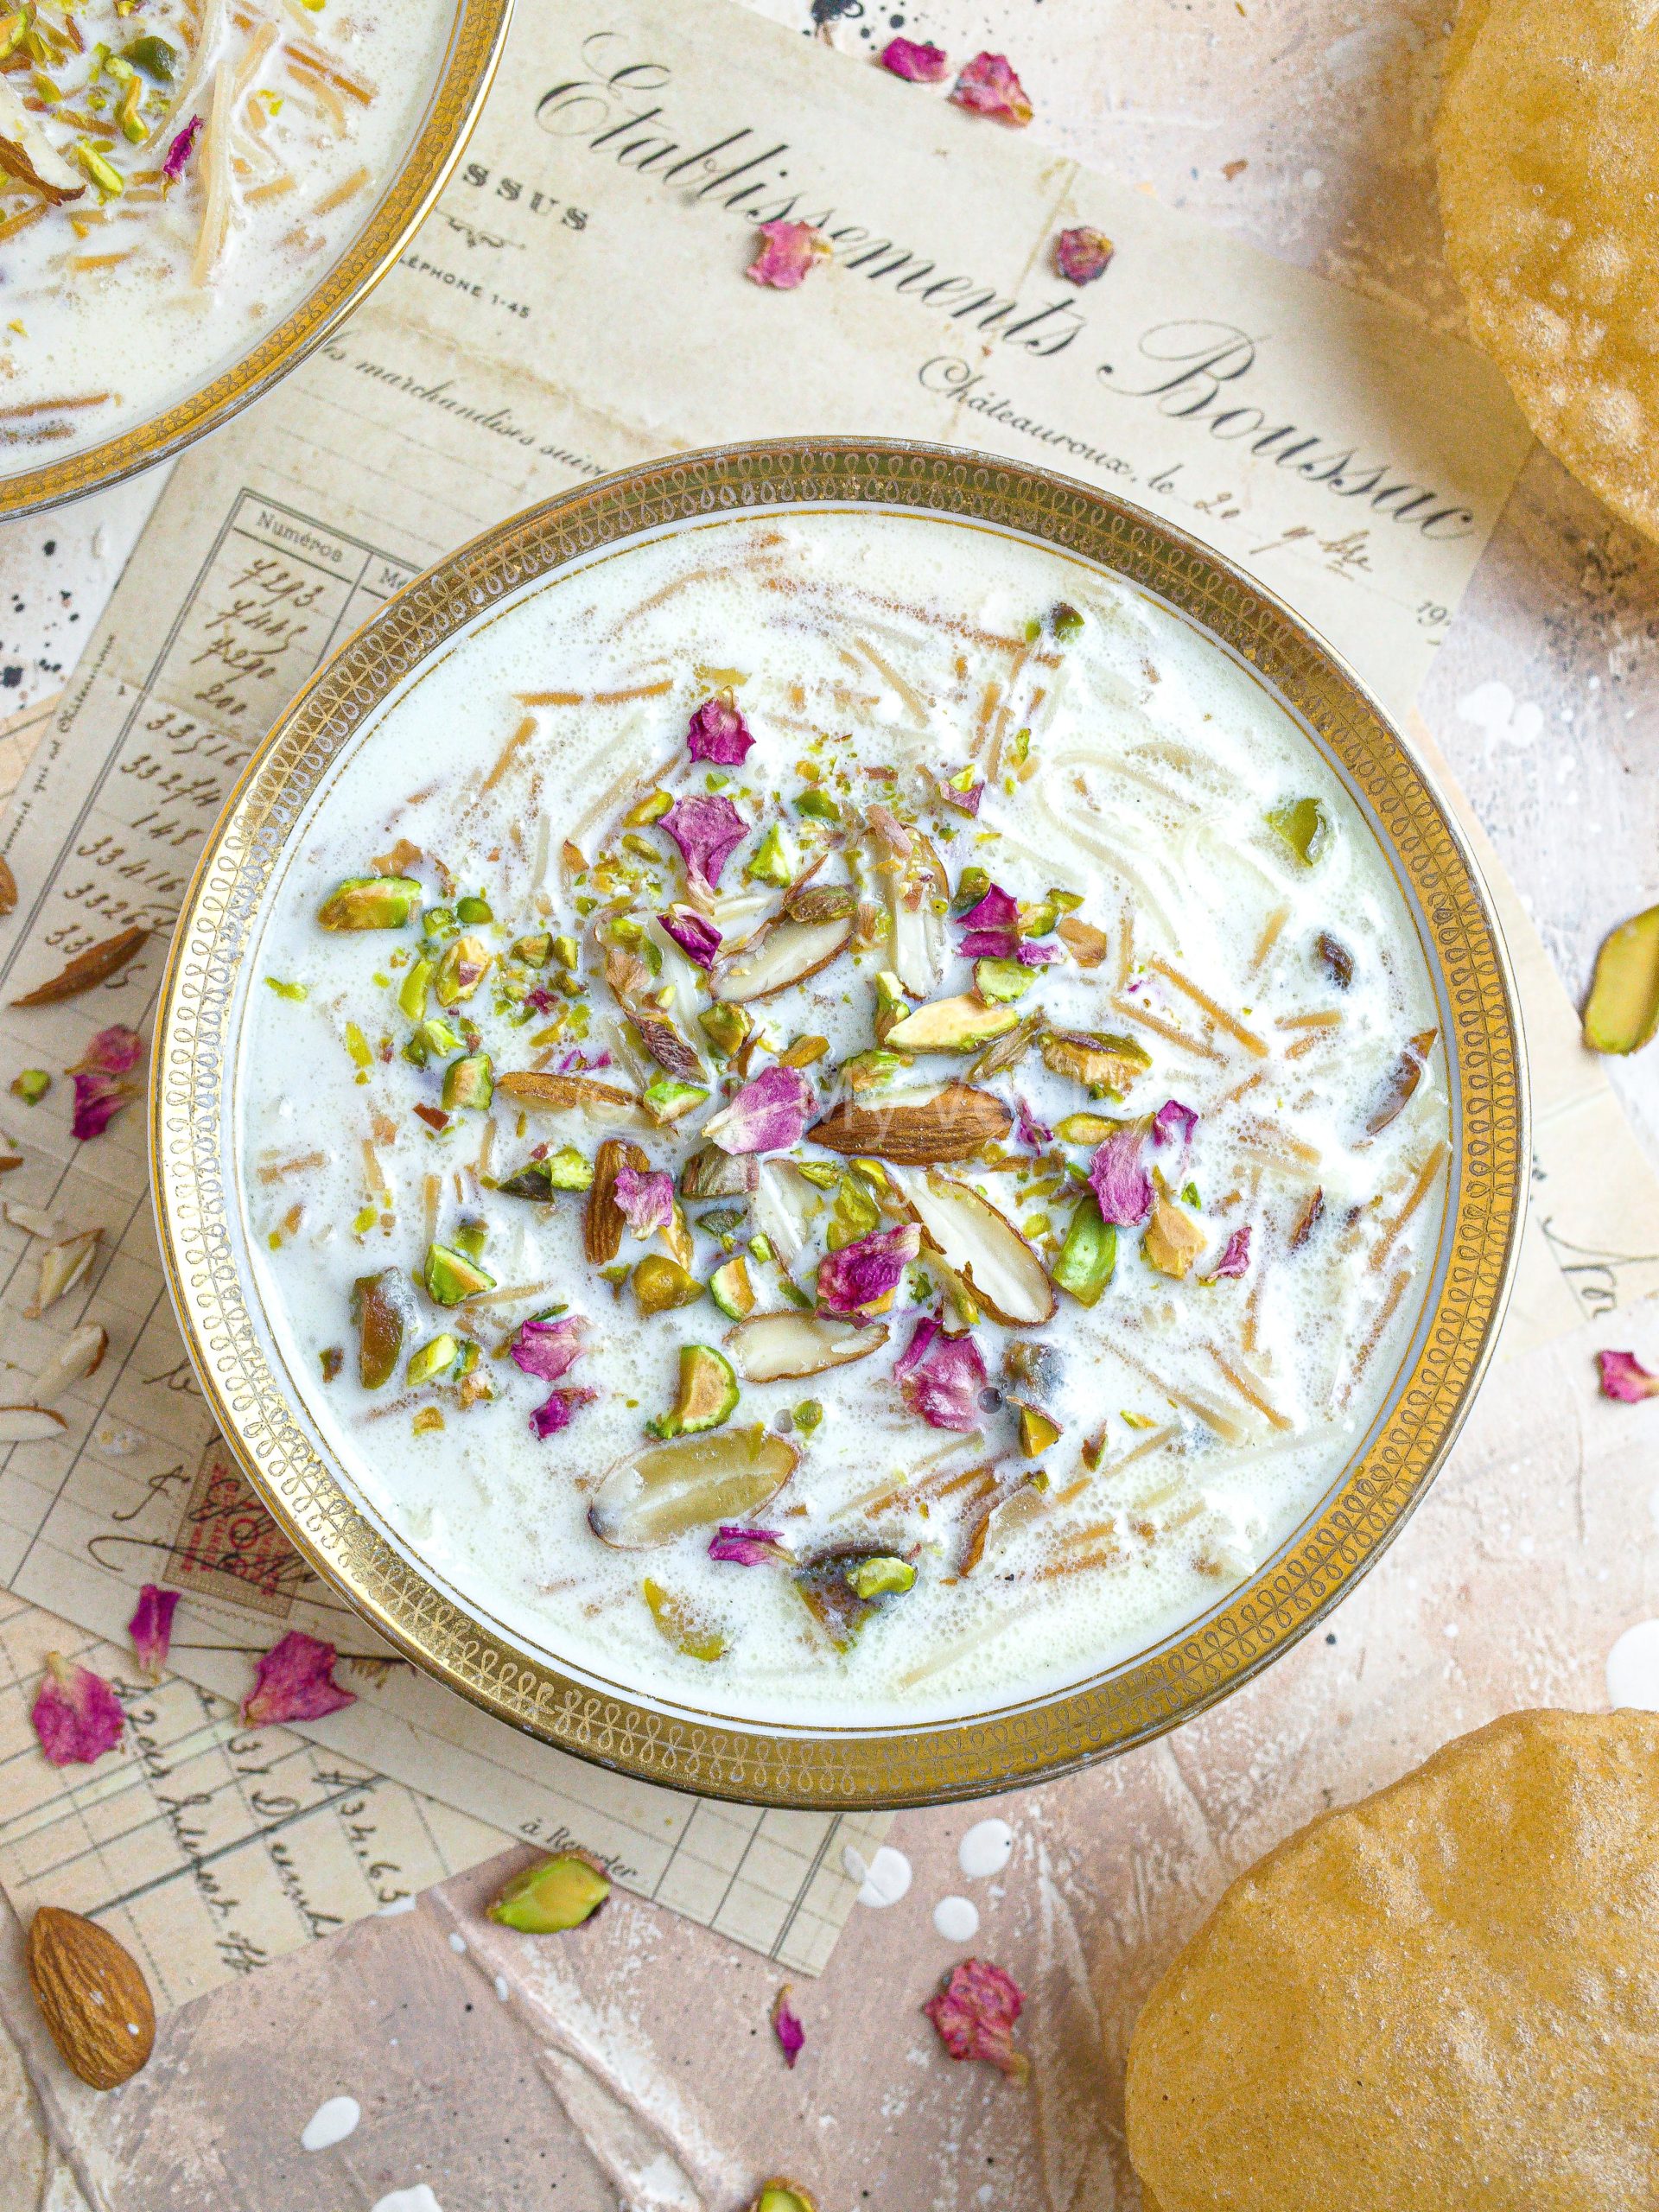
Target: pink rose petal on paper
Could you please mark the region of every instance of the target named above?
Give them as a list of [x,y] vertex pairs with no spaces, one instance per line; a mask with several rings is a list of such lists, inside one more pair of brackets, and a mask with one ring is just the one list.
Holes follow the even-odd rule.
[[1096,281],[1104,273],[1114,256],[1114,244],[1103,232],[1086,226],[1079,226],[1061,231],[1054,243],[1053,261],[1057,272],[1074,285],[1082,286]]
[[188,164],[203,125],[203,118],[195,114],[174,137],[168,145],[162,166],[164,178],[168,184],[176,182]]
[[773,1532],[722,1525],[709,1542],[708,1554],[710,1560],[747,1567],[785,1560],[792,1556],[780,1537]]
[[779,220],[759,226],[765,245],[745,272],[752,282],[769,289],[791,289],[798,288],[815,263],[832,255],[831,245],[823,233],[810,224]]
[[935,1320],[918,1321],[908,1345],[893,1369],[908,1408],[932,1427],[964,1433],[979,1426],[979,1395],[987,1384],[987,1374],[982,1358],[970,1335],[946,1338]]
[[668,1225],[673,1218],[674,1187],[672,1176],[664,1171],[639,1172],[625,1166],[616,1171],[613,1189],[615,1202],[635,1236],[643,1238]]
[[143,1054],[143,1042],[138,1032],[124,1024],[114,1024],[95,1034],[81,1059],[67,1072],[95,1071],[112,1076],[122,1076],[130,1071]]
[[1115,1134],[1096,1149],[1088,1175],[1105,1224],[1127,1226],[1137,1224],[1147,1217],[1153,1203],[1153,1187],[1142,1163],[1142,1138],[1140,1126],[1132,1125]]
[[711,922],[689,906],[677,904],[658,916],[663,930],[689,959],[705,970],[710,968],[721,944],[721,933]]
[[779,1993],[772,2010],[772,2024],[787,2067],[792,2069],[805,2043],[804,2026],[789,2001],[790,1994],[789,1986],[785,1985]]
[[292,1630],[256,1662],[256,1686],[242,1703],[240,1718],[245,1726],[260,1726],[320,1718],[355,1702],[354,1694],[339,1687],[331,1677],[338,1656],[334,1646]]
[[78,1141],[88,1141],[102,1135],[111,1120],[139,1095],[137,1089],[99,1071],[91,1071],[74,1073],[72,1135]]
[[521,1324],[510,1347],[511,1356],[520,1370],[537,1379],[551,1382],[560,1380],[585,1350],[582,1339],[588,1323],[581,1315],[569,1315],[553,1319],[531,1319]]
[[160,1681],[168,1658],[173,1618],[180,1599],[177,1592],[165,1591],[152,1583],[143,1585],[135,1611],[128,1624],[128,1632],[141,1670],[150,1681]]
[[920,1229],[913,1224],[871,1233],[827,1255],[818,1262],[817,1293],[820,1304],[837,1314],[852,1314],[870,1306],[898,1288],[908,1264],[920,1253]]
[[949,62],[944,48],[899,36],[887,42],[880,57],[881,66],[890,73],[909,83],[940,83],[948,73]]
[[1024,2005],[1023,1993],[1007,1973],[987,1961],[970,1958],[953,1967],[942,1989],[923,2006],[950,2057],[959,2061],[986,2060],[1014,2081],[1024,2082],[1029,2071],[1028,2059],[1013,2047],[1012,2031]]
[[690,757],[694,760],[709,762],[721,766],[741,766],[754,742],[741,711],[733,702],[716,696],[707,699],[690,718],[686,743]]
[[984,51],[973,58],[962,70],[950,96],[951,102],[973,112],[986,115],[1019,128],[1029,124],[1034,115],[1032,105],[1006,56]]
[[774,1065],[742,1086],[722,1110],[705,1123],[702,1135],[730,1156],[786,1149],[798,1142],[815,1108],[811,1090],[801,1071],[797,1068]]
[[1644,1369],[1631,1353],[1617,1351],[1601,1351],[1596,1356],[1599,1370],[1601,1395],[1621,1402],[1636,1402],[1659,1393],[1659,1376]]
[[1152,1138],[1155,1147],[1177,1141],[1184,1145],[1190,1143],[1199,1118],[1197,1111],[1170,1097],[1160,1109],[1152,1119]]
[[1217,1279],[1234,1279],[1241,1277],[1247,1272],[1249,1262],[1251,1228],[1246,1225],[1232,1233],[1228,1241],[1220,1261],[1213,1272]]
[[748,826],[732,801],[721,796],[698,796],[679,800],[661,820],[660,827],[672,837],[681,851],[692,881],[707,892],[716,887],[726,860],[746,835]]
[[543,1440],[568,1427],[578,1409],[596,1399],[598,1393],[590,1388],[571,1387],[555,1389],[545,1402],[529,1415],[529,1427],[537,1440]]
[[124,1713],[112,1688],[92,1671],[55,1653],[47,1654],[47,1672],[31,1708],[31,1721],[46,1758],[55,1766],[92,1763],[118,1743],[124,1724]]

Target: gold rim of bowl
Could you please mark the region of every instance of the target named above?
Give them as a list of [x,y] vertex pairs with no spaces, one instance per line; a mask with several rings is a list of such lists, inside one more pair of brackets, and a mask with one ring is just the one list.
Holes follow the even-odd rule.
[[357,308],[397,261],[435,201],[466,147],[491,86],[510,24],[514,0],[454,0],[454,22],[443,66],[412,143],[371,216],[318,284],[290,313],[207,384],[159,414],[73,454],[0,476],[0,518],[27,515],[118,484],[168,460],[265,395]]
[[[174,939],[158,1014],[150,1099],[151,1166],[163,1258],[173,1300],[208,1404],[250,1480],[308,1562],[410,1659],[499,1719],[605,1767],[687,1790],[765,1805],[822,1808],[893,1806],[968,1798],[1058,1774],[1160,1734],[1239,1687],[1314,1625],[1376,1560],[1419,1501],[1459,1430],[1491,1354],[1518,1255],[1529,1146],[1523,1047],[1509,964],[1486,893],[1457,826],[1412,753],[1352,674],[1287,608],[1206,547],[1109,493],[1012,462],[913,442],[823,439],[732,446],[634,467],[554,499],[491,530],[407,586],[346,643],[296,698],[251,760],[200,861]],[[311,792],[382,702],[428,658],[517,590],[635,533],[722,516],[828,505],[907,509],[1020,533],[1099,564],[1184,615],[1249,666],[1284,702],[1360,804],[1401,887],[1440,1005],[1452,1127],[1446,1203],[1420,1318],[1379,1414],[1323,1499],[1265,1563],[1186,1628],[1084,1681],[971,1716],[870,1728],[757,1726],[579,1678],[459,1604],[370,1520],[297,1414],[298,1394],[257,1327],[241,1223],[232,1095],[239,1014],[258,926]]]

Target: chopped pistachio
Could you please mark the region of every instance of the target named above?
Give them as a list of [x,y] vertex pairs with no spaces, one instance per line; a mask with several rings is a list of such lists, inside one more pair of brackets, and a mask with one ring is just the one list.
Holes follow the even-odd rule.
[[809,788],[799,794],[794,802],[795,810],[803,817],[833,823],[841,821],[841,808],[829,793],[817,788]]
[[745,866],[745,874],[748,879],[787,889],[798,870],[798,865],[781,824],[773,823],[766,832],[757,849]]
[[333,1382],[342,1370],[344,1363],[344,1350],[339,1346],[330,1346],[321,1350],[319,1354],[320,1368],[324,1382]]
[[878,1039],[885,1043],[888,1032],[910,1014],[911,1006],[898,976],[891,971],[879,971],[873,981],[877,999],[874,1023]]
[[268,976],[264,980],[274,994],[285,1000],[298,1002],[305,1001],[308,995],[308,988],[303,984],[293,982],[284,982]]
[[[508,950],[510,958],[529,967],[539,969],[546,965],[554,950],[555,940],[550,932],[543,931],[524,937],[513,942]],[[558,942],[571,945],[573,957],[565,965],[571,967],[575,965],[575,940],[564,938]]]
[[637,1306],[641,1316],[648,1317],[695,1302],[703,1295],[703,1285],[682,1265],[664,1255],[652,1253],[643,1257],[633,1268],[632,1283]]
[[760,1264],[769,1264],[773,1261],[774,1254],[770,1240],[763,1234],[755,1234],[748,1239],[748,1251]]
[[597,1864],[579,1852],[564,1852],[530,1866],[511,1879],[487,1909],[487,1918],[522,1932],[541,1935],[567,1932],[588,1922],[611,1894],[611,1879]]
[[748,1037],[752,1026],[750,1016],[740,1005],[720,1002],[704,1008],[697,1015],[698,1023],[715,1052],[722,1057],[729,1057],[737,1052]]
[[807,2192],[795,2184],[779,2177],[766,2181],[747,2212],[817,2212],[816,2202]]
[[1085,619],[1081,611],[1070,603],[1062,601],[1056,604],[1051,611],[1048,620],[1052,633],[1062,642],[1070,642],[1080,634],[1084,626]]
[[444,1424],[443,1413],[436,1406],[428,1405],[416,1412],[411,1425],[413,1433],[417,1435],[442,1430]]
[[458,1227],[454,1238],[455,1248],[474,1262],[480,1260],[488,1239],[488,1224],[478,1217],[465,1217]]
[[991,888],[991,877],[987,870],[976,865],[969,865],[963,870],[958,880],[954,902],[957,907],[964,909],[976,904]]
[[896,1051],[963,1053],[975,1052],[1014,1028],[1020,1018],[1010,1006],[988,1005],[970,994],[932,1001],[911,1010],[884,1029],[878,1017],[877,1032]]
[[710,1095],[709,1089],[664,1075],[655,1078],[642,1093],[642,1104],[658,1125],[670,1125],[706,1102]]
[[460,1050],[462,1039],[441,1016],[432,1016],[421,1022],[404,1049],[403,1057],[418,1065],[425,1065],[429,1057],[443,1058]]
[[434,973],[435,963],[424,957],[418,957],[410,967],[399,988],[397,1001],[400,1011],[411,1020],[418,1021],[424,1016],[427,991]]
[[39,1103],[51,1089],[52,1078],[47,1071],[37,1069],[25,1069],[16,1077],[10,1086],[12,1094],[31,1106]]
[[359,1210],[351,1224],[353,1233],[359,1236],[364,1235],[375,1226],[379,1217],[378,1206],[375,1202],[372,1201]]
[[489,923],[494,919],[493,912],[487,900],[480,895],[464,896],[456,903],[456,918],[464,925],[469,926]]
[[841,1063],[836,1071],[846,1088],[856,1094],[886,1086],[909,1071],[913,1064],[909,1057],[878,1047],[870,1048]]
[[345,1042],[348,1054],[359,1070],[365,1070],[372,1065],[373,1052],[359,1026],[353,1021],[348,1021],[346,1026]]
[[1078,910],[1084,904],[1083,894],[1058,888],[1051,887],[1046,893],[1047,903],[1054,908],[1058,914],[1070,914]]
[[494,957],[480,938],[464,935],[453,939],[442,954],[433,980],[435,993],[442,1007],[451,1007],[472,996],[484,980]]
[[1122,1125],[1117,1121],[1096,1114],[1080,1112],[1065,1116],[1055,1124],[1055,1134],[1065,1144],[1095,1147],[1108,1141]]
[[549,1201],[557,1192],[586,1192],[593,1185],[594,1166],[573,1145],[566,1145],[539,1160],[533,1160],[498,1186],[503,1194],[521,1198]]
[[121,51],[121,58],[141,69],[158,84],[171,84],[175,75],[179,56],[177,50],[168,41],[155,34],[147,34],[133,39]]
[[446,1306],[457,1305],[472,1296],[495,1287],[495,1279],[466,1253],[434,1241],[428,1249],[423,1272],[424,1287],[435,1303]]
[[681,1654],[709,1663],[720,1658],[725,1651],[724,1637],[717,1629],[698,1620],[685,1605],[649,1576],[642,1581],[642,1592],[658,1630]]
[[823,1408],[820,1401],[809,1399],[800,1402],[792,1410],[792,1419],[795,1428],[804,1433],[810,1433],[821,1425],[823,1418]]
[[795,1172],[816,1187],[822,1189],[833,1189],[839,1181],[841,1171],[836,1166],[820,1162],[798,1161],[795,1163]]
[[490,1105],[493,1090],[492,1065],[488,1054],[474,1052],[452,1063],[445,1073],[442,1092],[442,1104],[447,1109],[469,1109],[481,1111]]
[[365,1389],[379,1389],[391,1378],[401,1351],[406,1319],[396,1271],[387,1270],[353,1281],[351,1301],[352,1318],[359,1331],[359,1368],[360,1382]]
[[812,1065],[825,1056],[830,1049],[829,1039],[822,1035],[806,1034],[797,1039],[778,1057],[780,1065],[799,1068]]
[[1121,1095],[1152,1067],[1151,1055],[1136,1040],[1119,1033],[1050,1031],[1039,1039],[1040,1056],[1051,1071],[1086,1086],[1092,1095]]
[[421,1386],[442,1373],[454,1364],[459,1355],[461,1346],[456,1338],[448,1332],[442,1332],[430,1339],[410,1356],[405,1372],[406,1382],[412,1387]]
[[1302,867],[1313,867],[1321,856],[1330,833],[1330,824],[1320,800],[1309,796],[1268,812],[1267,821]]
[[[671,793],[655,790],[627,810],[623,818],[626,826],[637,829],[649,826],[661,820],[671,809],[674,803]],[[652,857],[660,857],[653,849],[646,848]]]
[[830,1251],[841,1249],[877,1230],[882,1217],[879,1208],[867,1190],[849,1173],[836,1175],[836,1197],[826,1233],[826,1242]]
[[1038,977],[1039,970],[1021,964],[1018,960],[987,957],[977,959],[975,964],[975,988],[981,998],[991,1002],[1009,1002],[1023,996]]
[[[734,1320],[741,1320],[753,1313],[757,1299],[743,1255],[736,1255],[715,1269],[708,1286],[711,1297],[722,1313]],[[699,1225],[707,1229],[711,1217],[705,1215]]]
[[74,150],[75,156],[103,198],[112,198],[121,195],[125,190],[125,181],[120,172],[114,168],[102,153],[87,141],[77,142]]
[[740,1393],[734,1369],[722,1354],[712,1347],[693,1344],[681,1346],[676,1404],[670,1413],[645,1424],[651,1433],[663,1439],[694,1434],[720,1427],[728,1421],[738,1405]]
[[413,906],[422,895],[422,886],[413,878],[397,876],[372,876],[343,880],[319,910],[318,921],[323,928],[337,932],[403,927],[409,921]]
[[1051,1447],[1058,1439],[1062,1432],[1059,1425],[1041,1411],[1033,1407],[1022,1406],[1020,1410],[1019,1423],[1021,1454],[1027,1458],[1036,1458]]
[[453,907],[447,905],[439,905],[428,909],[423,916],[423,931],[427,937],[435,937],[446,934],[456,927],[456,917]]
[[1183,1202],[1196,1208],[1201,1207],[1201,1200],[1196,1182],[1190,1180],[1181,1187],[1179,1195]]
[[1116,1229],[1103,1221],[1097,1201],[1091,1195],[1081,1200],[1074,1211],[1062,1248],[1052,1270],[1054,1283],[1086,1307],[1095,1306],[1113,1278],[1116,1252]]
[[845,1580],[858,1597],[867,1602],[887,1594],[901,1594],[913,1588],[916,1579],[915,1568],[909,1561],[893,1555],[879,1555],[858,1559],[845,1568]]

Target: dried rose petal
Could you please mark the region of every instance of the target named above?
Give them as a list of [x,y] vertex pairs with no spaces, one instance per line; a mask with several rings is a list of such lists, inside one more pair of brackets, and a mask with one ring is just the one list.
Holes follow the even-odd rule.
[[720,796],[700,796],[679,800],[661,820],[660,827],[672,837],[680,849],[693,882],[707,891],[716,887],[726,860],[747,834],[747,825],[732,800]]
[[1056,238],[1052,258],[1056,271],[1072,284],[1081,286],[1096,281],[1105,272],[1115,254],[1114,244],[1103,232],[1085,226],[1064,230]]
[[741,766],[755,741],[735,703],[716,696],[707,699],[690,719],[686,740],[689,754],[693,760],[711,762],[721,766]]
[[1029,967],[1043,966],[1059,961],[1063,956],[1060,946],[1046,940],[1025,940],[1018,943],[1014,954],[1020,964]]
[[168,146],[162,166],[164,178],[168,183],[176,182],[188,164],[203,125],[203,118],[195,114],[175,137]]
[[537,985],[527,992],[521,1003],[531,1012],[538,1015],[550,1014],[559,1003],[555,995],[544,987]]
[[243,1724],[256,1726],[321,1718],[355,1701],[354,1694],[338,1687],[331,1677],[338,1656],[334,1646],[292,1630],[256,1662],[256,1684],[240,1707]]
[[751,281],[766,288],[791,290],[800,285],[816,261],[830,257],[834,249],[823,233],[810,224],[779,220],[759,226],[765,244],[746,272]]
[[74,1101],[72,1121],[72,1135],[76,1141],[86,1141],[100,1136],[114,1116],[139,1096],[137,1089],[99,1071],[76,1072],[73,1077]]
[[1007,891],[993,884],[976,904],[959,918],[959,926],[969,931],[993,930],[1001,932],[1011,932],[1018,923],[1018,901]]
[[1154,1143],[1158,1146],[1178,1141],[1184,1145],[1190,1143],[1199,1117],[1195,1110],[1172,1098],[1167,1100],[1152,1119],[1152,1135]]
[[1144,1220],[1152,1208],[1153,1187],[1141,1162],[1142,1139],[1140,1127],[1132,1125],[1116,1133],[1097,1148],[1088,1174],[1105,1224],[1132,1226]]
[[710,1541],[708,1554],[711,1560],[751,1566],[784,1560],[792,1556],[780,1537],[773,1532],[722,1525]]
[[567,1428],[578,1409],[596,1399],[598,1393],[589,1388],[571,1387],[555,1389],[545,1402],[530,1414],[529,1427],[538,1440]]
[[938,785],[938,794],[943,802],[963,814],[971,817],[977,817],[986,786],[982,780],[961,787],[952,780]]
[[811,1090],[800,1070],[779,1065],[768,1068],[739,1089],[725,1108],[709,1121],[702,1133],[730,1156],[785,1149],[798,1142],[815,1109]]
[[88,1669],[54,1652],[47,1654],[47,1671],[32,1707],[31,1720],[46,1758],[55,1766],[92,1763],[116,1745],[123,1732],[125,1715],[111,1688]]
[[1007,1973],[987,1961],[970,1958],[954,1967],[943,1988],[924,2005],[950,2057],[958,2061],[986,2060],[1014,2080],[1024,2082],[1029,2070],[1028,2059],[1012,2046],[1012,2031],[1024,2005],[1023,1993]]
[[1053,1131],[1036,1119],[1024,1098],[1015,1094],[1014,1132],[1019,1142],[1031,1149],[1037,1150],[1052,1139]]
[[988,1380],[983,1360],[970,1335],[946,1338],[935,1320],[918,1321],[908,1345],[893,1369],[908,1408],[933,1427],[963,1433],[978,1427],[979,1396]]
[[818,1301],[834,1313],[852,1314],[868,1307],[898,1288],[906,1267],[920,1253],[920,1229],[913,1224],[870,1233],[823,1256],[817,1268]]
[[166,1668],[169,1649],[173,1617],[179,1602],[179,1593],[164,1591],[154,1584],[146,1583],[141,1589],[137,1607],[127,1628],[141,1670],[151,1681],[158,1681]]
[[677,904],[658,916],[663,930],[689,959],[705,969],[710,968],[721,944],[721,933],[711,922],[690,907]]
[[672,1176],[664,1171],[643,1172],[624,1166],[616,1170],[613,1188],[613,1199],[635,1236],[643,1238],[668,1225],[673,1218],[674,1187]]
[[138,1032],[124,1024],[114,1024],[96,1033],[82,1058],[67,1072],[97,1071],[113,1076],[124,1075],[135,1066],[143,1050],[143,1039]]
[[1604,1350],[1596,1354],[1600,1373],[1600,1389],[1603,1395],[1622,1402],[1634,1402],[1659,1393],[1659,1376],[1644,1369],[1630,1352]]
[[805,2038],[803,2024],[789,2002],[790,1985],[785,1985],[779,1992],[772,2010],[772,2024],[787,2066],[793,2068],[804,2044]]
[[585,1349],[581,1340],[588,1325],[584,1316],[569,1315],[552,1320],[530,1319],[521,1324],[510,1348],[512,1358],[522,1371],[536,1378],[551,1382],[560,1380]]
[[974,112],[987,115],[1020,128],[1033,120],[1033,109],[1007,59],[1002,55],[984,52],[975,56],[963,69],[949,97],[952,103]]
[[963,957],[972,960],[982,958],[1006,959],[1017,957],[1018,941],[1011,931],[991,930],[975,930],[965,933],[959,942],[958,951]]
[[948,74],[949,62],[944,50],[930,43],[919,42],[901,36],[892,38],[879,57],[881,64],[889,73],[906,81],[917,83],[938,83]]
[[1221,1259],[1214,1271],[1215,1278],[1241,1278],[1247,1271],[1249,1261],[1251,1230],[1248,1224],[1231,1233]]

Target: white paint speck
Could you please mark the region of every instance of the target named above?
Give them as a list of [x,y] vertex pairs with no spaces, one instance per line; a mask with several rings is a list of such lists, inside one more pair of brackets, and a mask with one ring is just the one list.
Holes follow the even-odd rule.
[[909,1891],[913,1877],[911,1863],[902,1852],[885,1845],[879,1847],[869,1862],[859,1894],[858,1902],[872,1908],[885,1908],[899,1902]]
[[504,1975],[499,1974],[494,1977],[493,1985],[494,1990],[499,2000],[505,2004],[509,2000],[510,1993],[509,1986]]
[[458,1933],[451,1933],[448,1939],[450,1948],[459,1955],[466,1955],[467,1949],[467,1946],[464,1938]]
[[360,2107],[356,2099],[343,2094],[331,2098],[320,2106],[301,2133],[301,2148],[308,2152],[322,2152],[345,2140],[357,2129],[360,2118]]
[[377,1916],[386,1917],[397,1916],[415,1910],[417,1899],[412,1895],[395,1899],[378,1909]]
[[969,1942],[979,1930],[980,1920],[978,1910],[969,1899],[958,1896],[947,1896],[936,1905],[932,1916],[935,1931],[947,1942],[957,1944]]
[[1485,730],[1490,737],[1502,737],[1518,747],[1529,747],[1540,734],[1543,723],[1542,710],[1533,702],[1517,701],[1510,688],[1501,681],[1491,680],[1483,683],[1458,701],[1456,710],[1460,718]]
[[1605,1664],[1609,1701],[1614,1707],[1659,1712],[1659,1619],[1648,1619],[1625,1630],[1611,1649]]
[[957,1855],[961,1872],[969,1879],[988,1879],[1001,1872],[1007,1864],[1013,1850],[1014,1833],[1007,1821],[993,1816],[979,1821],[967,1830],[960,1840]]
[[378,2199],[371,2212],[443,2212],[429,2186],[423,2183],[407,2190],[394,2190]]

